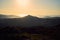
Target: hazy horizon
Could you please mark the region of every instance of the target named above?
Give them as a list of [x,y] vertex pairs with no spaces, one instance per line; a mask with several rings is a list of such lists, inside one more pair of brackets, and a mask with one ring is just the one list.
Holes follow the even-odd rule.
[[50,16],[60,16],[60,0],[0,0],[0,14],[9,15],[14,15],[19,16],[20,14],[20,17],[22,13],[23,14],[25,15],[26,14],[39,17]]
[[40,17],[31,15],[27,15],[22,17],[16,15],[12,15],[0,14],[0,18],[22,18],[31,17],[42,18],[53,18],[60,17],[60,16],[48,16]]

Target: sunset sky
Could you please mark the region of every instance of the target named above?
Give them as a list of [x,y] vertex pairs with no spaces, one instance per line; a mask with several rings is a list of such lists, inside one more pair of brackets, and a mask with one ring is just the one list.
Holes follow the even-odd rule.
[[0,14],[3,14],[14,15],[27,14],[40,17],[49,16],[60,16],[60,0],[0,0]]

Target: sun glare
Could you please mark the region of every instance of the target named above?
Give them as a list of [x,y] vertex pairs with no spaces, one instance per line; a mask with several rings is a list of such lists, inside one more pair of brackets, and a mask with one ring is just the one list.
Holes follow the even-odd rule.
[[26,16],[28,16],[28,14],[19,14],[18,16],[22,18]]
[[29,1],[30,0],[16,0],[16,1],[19,5],[24,7],[28,5]]

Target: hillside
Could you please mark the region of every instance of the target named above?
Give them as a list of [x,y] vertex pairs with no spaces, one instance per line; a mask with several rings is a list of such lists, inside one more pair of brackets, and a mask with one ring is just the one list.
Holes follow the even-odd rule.
[[60,24],[60,17],[56,17],[48,18],[40,18],[29,15],[23,18],[6,18],[0,19],[0,26],[15,26],[28,27],[37,26],[41,26],[50,27],[55,26]]

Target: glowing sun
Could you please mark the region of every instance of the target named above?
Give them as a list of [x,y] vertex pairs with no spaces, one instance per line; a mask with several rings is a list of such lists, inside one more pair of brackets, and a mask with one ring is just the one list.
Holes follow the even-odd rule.
[[28,5],[29,1],[30,0],[16,0],[16,1],[19,5],[24,7]]
[[28,16],[28,14],[19,14],[18,16],[22,18]]

